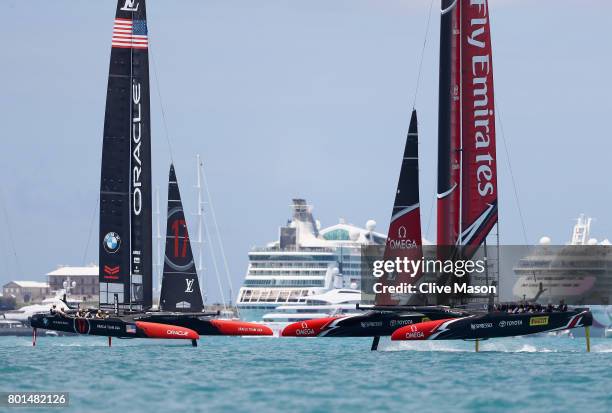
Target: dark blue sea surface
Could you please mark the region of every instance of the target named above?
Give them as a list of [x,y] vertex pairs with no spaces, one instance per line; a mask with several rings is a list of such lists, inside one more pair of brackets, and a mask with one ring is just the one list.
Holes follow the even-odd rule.
[[[34,349],[28,337],[0,337],[0,391],[69,391],[71,406],[48,411],[153,413],[158,411],[231,412],[487,412],[612,412],[612,339],[592,339],[592,353],[586,353],[584,338],[540,337],[498,339],[482,343],[480,354],[473,351],[474,344],[467,342],[422,342],[400,343],[381,340],[381,351],[369,352],[370,339],[317,338],[313,339],[271,338],[204,337],[197,348],[179,341],[139,340],[114,340],[110,349],[104,337],[40,337]],[[42,411],[46,409],[10,408],[11,412]]]

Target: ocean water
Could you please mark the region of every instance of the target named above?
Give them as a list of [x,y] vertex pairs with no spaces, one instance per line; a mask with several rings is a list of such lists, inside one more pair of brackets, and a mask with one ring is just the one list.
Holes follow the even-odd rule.
[[[158,411],[223,412],[452,412],[612,412],[612,339],[592,339],[592,353],[586,353],[584,338],[538,337],[495,339],[482,343],[480,354],[473,351],[474,344],[467,342],[393,342],[381,339],[381,351],[370,352],[370,339],[314,338],[309,339],[275,338],[204,337],[197,348],[179,341],[139,340],[113,340],[113,348],[108,348],[104,337],[40,337],[34,349],[28,337],[0,337],[0,391],[70,391],[70,406],[48,411],[153,413]],[[25,412],[41,412],[45,409],[10,408],[4,411]]]

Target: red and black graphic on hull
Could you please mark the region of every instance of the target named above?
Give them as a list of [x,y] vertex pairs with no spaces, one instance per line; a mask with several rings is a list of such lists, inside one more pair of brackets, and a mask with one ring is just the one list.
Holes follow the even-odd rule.
[[327,331],[334,327],[336,322],[346,319],[346,317],[325,317],[323,318],[307,320],[290,324],[283,329],[280,335],[283,337],[316,337],[322,335]]
[[167,324],[185,327],[195,331],[200,335],[205,336],[216,336],[220,335],[239,336],[269,336],[273,335],[273,331],[268,327],[262,324],[242,321],[238,320],[225,320],[212,318],[211,316],[199,315],[196,313],[186,314],[188,313],[162,313],[158,314],[152,313],[137,316],[139,320],[143,321]]
[[593,319],[592,315],[588,309],[574,309],[569,311],[559,312],[545,312],[514,314],[510,314],[502,312],[494,312],[454,319],[430,321],[400,328],[391,335],[392,340],[462,340],[483,339],[501,337],[517,336],[583,327],[592,325]]
[[146,322],[142,321],[136,321],[135,323],[139,330],[141,330],[148,338],[171,339],[186,339],[195,340],[199,339],[199,335],[193,330],[183,327],[166,324]]
[[169,324],[141,321],[128,318],[113,317],[105,319],[90,319],[58,315],[36,314],[31,319],[31,327],[38,328],[69,333],[74,333],[95,336],[126,338],[186,339],[193,340],[199,339],[199,335],[191,329],[184,327]]
[[90,324],[88,319],[80,318],[75,318],[73,323],[74,327],[74,332],[75,332],[79,334],[89,334],[90,330]]
[[445,319],[465,316],[464,312],[457,311],[444,307],[423,307],[412,310],[397,310],[393,311],[379,310],[368,311],[358,315],[313,319],[290,324],[281,332],[281,336],[286,337],[372,337],[389,336],[400,327],[411,325],[432,319]]

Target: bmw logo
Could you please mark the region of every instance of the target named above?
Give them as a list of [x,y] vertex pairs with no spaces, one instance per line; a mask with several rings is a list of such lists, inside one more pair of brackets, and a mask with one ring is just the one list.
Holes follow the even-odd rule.
[[105,235],[103,242],[103,246],[105,250],[109,253],[116,253],[119,249],[121,245],[121,239],[119,235],[117,233],[113,232],[109,232],[109,233]]

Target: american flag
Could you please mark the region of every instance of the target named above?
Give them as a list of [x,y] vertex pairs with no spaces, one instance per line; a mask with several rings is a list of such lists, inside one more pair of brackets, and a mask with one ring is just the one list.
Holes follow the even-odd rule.
[[134,20],[122,18],[116,18],[114,23],[112,41],[112,47],[124,48],[147,49],[148,45],[147,29],[145,20]]
[[126,327],[126,333],[135,334],[136,332],[136,326],[132,324],[127,324]]

